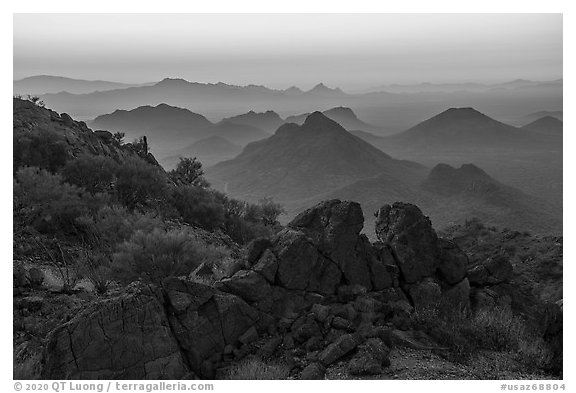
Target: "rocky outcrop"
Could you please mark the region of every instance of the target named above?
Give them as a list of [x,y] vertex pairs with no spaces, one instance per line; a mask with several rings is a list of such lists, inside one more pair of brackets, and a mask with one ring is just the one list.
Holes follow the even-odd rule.
[[457,306],[467,307],[469,300],[469,283],[466,278],[468,258],[455,243],[439,238],[433,228],[430,221],[415,205],[398,202],[391,205],[385,205],[376,214],[376,233],[379,239],[390,251],[400,271],[400,275],[406,290],[416,309],[432,309],[442,304],[452,307]]
[[99,302],[55,330],[49,335],[42,377],[48,379],[175,379],[193,376],[208,378],[214,377],[215,365],[219,363],[225,347],[241,344],[239,340],[250,330],[265,329],[270,320],[236,296],[221,292],[202,284],[170,277],[164,281],[161,288],[135,283],[117,297]]
[[358,203],[333,200],[322,203],[302,213],[270,240],[255,240],[243,251],[238,271],[234,270],[211,286],[175,277],[164,279],[159,287],[134,283],[118,296],[97,303],[51,333],[48,339],[43,377],[53,379],[82,378],[145,379],[197,377],[213,378],[224,363],[240,359],[254,352],[267,359],[280,347],[305,357],[295,366],[303,379],[323,378],[327,366],[346,360],[351,375],[375,375],[390,364],[388,356],[392,343],[391,326],[401,329],[411,329],[410,316],[414,310],[432,309],[442,304],[455,308],[468,306],[470,290],[466,256],[454,243],[438,238],[429,221],[416,206],[400,203],[384,207],[378,212],[377,231],[380,241],[372,245],[361,232],[364,218]]
[[120,163],[131,157],[139,157],[154,165],[159,165],[151,153],[140,152],[130,143],[121,145],[113,141],[111,133],[104,131],[93,132],[84,122],[74,120],[66,113],[58,113],[49,109],[41,107],[27,100],[13,98],[13,123],[14,155],[15,165],[31,165],[27,160],[31,151],[38,148],[38,144],[44,145],[45,150],[50,145],[58,148],[54,154],[58,154],[59,165],[63,165],[67,160],[85,155],[101,155],[110,157]]

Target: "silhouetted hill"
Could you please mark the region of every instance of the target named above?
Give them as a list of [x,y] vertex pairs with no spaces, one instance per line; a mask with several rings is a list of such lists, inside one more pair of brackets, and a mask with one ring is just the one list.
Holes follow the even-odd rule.
[[385,138],[385,143],[413,149],[437,149],[468,148],[472,149],[497,148],[530,148],[539,149],[559,141],[545,139],[540,136],[497,121],[472,108],[451,108],[401,133]]
[[327,197],[346,198],[360,202],[365,211],[376,211],[378,205],[397,200],[401,200],[419,204],[425,213],[437,222],[438,228],[461,223],[472,217],[477,217],[487,224],[521,230],[528,229],[539,234],[555,234],[562,233],[562,211],[540,199],[526,194],[517,189],[503,184],[494,179],[481,169],[472,164],[464,164],[459,169],[442,163],[432,169],[426,179],[419,186],[404,182],[392,181],[384,177],[364,179],[332,192]]
[[264,131],[271,132],[275,131],[278,127],[284,123],[284,121],[275,111],[268,110],[268,111],[259,113],[252,111],[250,111],[247,113],[223,119],[223,122],[231,122],[237,124],[241,124],[251,126],[260,129]]
[[115,141],[111,133],[107,131],[92,131],[83,121],[75,121],[66,113],[59,114],[49,109],[38,106],[28,100],[13,99],[13,151],[14,167],[25,166],[37,166],[52,170],[64,165],[68,160],[85,155],[97,155],[108,156],[121,163],[128,157],[138,156],[145,159],[150,163],[157,164],[153,154],[142,154],[130,143],[122,145]]
[[33,94],[38,95],[40,94],[66,92],[76,94],[90,93],[97,91],[102,91],[132,87],[138,85],[98,80],[93,81],[68,78],[59,76],[41,75],[37,75],[17,80],[13,82],[13,90],[14,94]]
[[255,200],[265,196],[271,196],[281,201],[294,201],[301,198],[308,199],[341,187],[363,178],[384,175],[415,181],[422,178],[425,170],[421,165],[412,162],[396,160],[357,137],[349,133],[340,125],[319,112],[313,112],[301,126],[291,123],[282,126],[270,138],[247,145],[240,155],[233,160],[222,162],[207,170],[207,176],[214,186],[224,189],[233,196],[250,200]]
[[527,124],[534,121],[547,116],[553,117],[561,121],[563,121],[563,111],[539,111],[523,116],[521,119],[521,123],[519,124]]
[[136,132],[140,133],[161,128],[168,130],[188,130],[201,129],[212,125],[212,123],[202,115],[194,113],[186,109],[176,107],[165,104],[160,104],[154,107],[150,106],[142,106],[129,111],[123,110],[117,110],[110,114],[107,114],[96,117],[92,123],[96,127],[118,131],[132,132]]
[[196,157],[202,163],[203,167],[207,167],[217,163],[234,157],[242,151],[242,147],[233,143],[221,136],[212,136],[201,140],[200,140],[180,150],[176,153],[159,161],[166,170],[174,169],[179,161],[179,157]]
[[[335,107],[322,112],[327,117],[337,122],[348,131],[356,130],[369,131],[379,128],[369,124],[368,124],[359,119],[353,111],[352,109],[340,106],[341,107]],[[295,123],[301,125],[310,114],[308,113],[297,115],[286,117],[286,123]]]
[[310,95],[320,96],[327,97],[333,97],[346,96],[346,92],[345,94],[340,88],[330,88],[323,84],[324,83],[319,83],[311,89],[305,92],[305,94]]
[[525,130],[544,134],[557,135],[562,135],[563,131],[563,122],[555,117],[549,116],[545,116],[526,125],[521,128]]
[[210,127],[207,131],[212,135],[220,136],[238,145],[243,146],[251,142],[266,138],[270,136],[270,134],[256,127],[245,124],[239,124],[229,121],[223,121]]

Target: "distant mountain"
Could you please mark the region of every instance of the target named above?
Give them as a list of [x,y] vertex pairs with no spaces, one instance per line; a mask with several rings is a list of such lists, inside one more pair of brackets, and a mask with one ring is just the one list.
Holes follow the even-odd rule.
[[202,164],[204,168],[211,166],[219,162],[232,158],[237,155],[242,151],[242,147],[231,142],[220,136],[212,136],[207,138],[199,140],[188,146],[180,150],[175,154],[160,160],[160,162],[165,169],[168,170],[175,168],[178,162],[180,157],[196,157]]
[[98,80],[93,81],[54,76],[42,75],[20,79],[13,82],[13,90],[14,94],[27,95],[25,94],[39,95],[49,93],[53,93],[66,92],[76,94],[80,94],[117,89],[122,89],[137,86],[137,84],[129,84]]
[[408,93],[412,94],[423,93],[443,93],[466,92],[485,92],[491,90],[508,90],[539,87],[561,87],[563,83],[563,79],[551,81],[534,81],[522,79],[515,80],[501,83],[476,83],[472,82],[456,83],[431,83],[409,84],[399,84],[383,85],[369,89],[369,91],[385,91],[399,94]]
[[[353,111],[352,109],[340,106],[341,107],[335,107],[322,112],[324,115],[338,123],[348,131],[357,130],[368,131],[378,129],[378,127],[368,124],[359,119]],[[286,117],[286,123],[295,123],[301,125],[310,114],[308,113],[297,115]]]
[[[346,186],[329,194],[329,198],[342,198],[358,201],[363,207],[363,211],[375,211],[384,203],[391,203],[395,201],[404,201],[419,204],[425,214],[429,216],[440,228],[462,222],[473,217],[480,218],[485,224],[521,230],[527,229],[536,233],[562,233],[562,211],[540,199],[498,182],[477,166],[470,164],[463,165],[458,169],[445,164],[439,164],[432,169],[427,177],[421,184],[415,185],[404,182],[391,182],[383,177],[364,179]],[[371,227],[367,227],[366,233],[371,233]]]
[[401,145],[411,149],[436,149],[471,148],[475,149],[488,148],[539,148],[554,142],[545,140],[533,134],[495,120],[472,108],[451,108],[401,133],[384,138],[386,144]]
[[310,95],[320,96],[327,97],[335,97],[346,96],[347,94],[343,92],[340,88],[330,88],[323,84],[324,83],[319,83],[311,89],[305,92],[305,94]]
[[267,196],[272,196],[277,200],[287,202],[293,206],[299,201],[310,200],[363,178],[381,175],[391,179],[402,178],[406,181],[416,182],[424,176],[425,168],[413,162],[396,160],[359,138],[349,133],[340,125],[319,112],[315,112],[308,116],[302,126],[290,123],[281,126],[272,137],[248,145],[238,157],[218,164],[207,169],[207,177],[214,186],[225,190],[232,196],[252,201]]
[[549,116],[545,116],[526,125],[522,127],[523,130],[552,135],[562,135],[563,131],[563,122],[555,117]]
[[238,124],[231,121],[222,121],[212,126],[206,130],[209,134],[219,136],[224,138],[231,142],[241,146],[244,146],[251,142],[257,141],[269,137],[270,134],[256,127],[245,124]]
[[160,104],[154,107],[150,106],[142,106],[128,111],[124,110],[117,110],[112,113],[96,117],[91,123],[92,128],[107,130],[113,132],[125,132],[127,141],[131,141],[138,137],[146,135],[149,141],[152,150],[156,155],[161,156],[185,143],[190,143],[195,140],[209,136],[208,128],[214,125],[202,115],[190,111],[186,109],[174,107],[166,104]]
[[247,125],[253,127],[258,128],[264,131],[271,132],[275,131],[278,127],[284,123],[284,121],[275,111],[268,110],[268,111],[259,113],[252,111],[250,111],[247,113],[223,119],[224,122],[228,121],[237,124]]
[[519,124],[527,124],[534,121],[547,116],[553,117],[561,121],[563,121],[563,111],[539,111],[537,112],[531,113],[522,117],[520,122],[522,122]]
[[[103,129],[115,132],[120,131],[126,133],[126,139],[130,141],[140,136],[146,135],[150,144],[151,149],[157,156],[164,157],[173,155],[184,144],[188,144],[212,136],[220,136],[235,144],[243,146],[253,141],[265,138],[271,135],[258,128],[249,125],[232,123],[231,121],[224,121],[214,124],[203,116],[185,109],[163,104],[154,107],[150,106],[142,106],[129,111],[123,110],[117,110],[110,114],[98,116],[91,124],[95,128]],[[179,83],[177,80],[168,83]]]

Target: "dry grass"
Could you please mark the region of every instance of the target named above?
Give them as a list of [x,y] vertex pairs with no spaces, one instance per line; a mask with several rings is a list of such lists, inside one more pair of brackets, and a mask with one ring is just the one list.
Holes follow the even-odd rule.
[[266,361],[256,358],[249,359],[246,359],[231,367],[224,379],[235,380],[283,380],[288,378],[290,371],[290,367],[283,363]]
[[40,379],[41,363],[41,355],[34,355],[27,357],[23,359],[19,359],[15,354],[13,361],[13,380],[33,380]]

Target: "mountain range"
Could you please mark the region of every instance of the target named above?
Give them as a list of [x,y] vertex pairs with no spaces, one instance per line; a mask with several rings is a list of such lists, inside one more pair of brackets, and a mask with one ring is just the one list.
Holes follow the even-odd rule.
[[562,135],[563,131],[563,122],[555,117],[549,116],[545,116],[522,127],[523,130],[550,135]]
[[75,94],[83,94],[109,90],[122,89],[144,85],[146,84],[131,84],[98,80],[89,80],[75,79],[57,76],[41,75],[37,75],[17,80],[13,82],[13,93],[23,95],[31,94],[32,95],[40,95],[50,93],[56,93],[65,92]]
[[545,201],[503,184],[492,178],[483,170],[472,164],[456,168],[444,164],[435,166],[433,170],[411,161],[397,160],[354,135],[320,112],[315,112],[308,116],[301,126],[291,123],[281,126],[272,137],[247,145],[241,154],[230,160],[219,163],[207,169],[206,174],[213,186],[237,198],[254,201],[264,197],[272,197],[286,206],[289,216],[296,214],[311,203],[328,198],[339,198],[361,202],[365,211],[374,211],[383,204],[401,200],[419,204],[442,226],[458,222],[467,217],[476,216],[491,224],[507,225],[539,231],[561,231],[562,213]]

